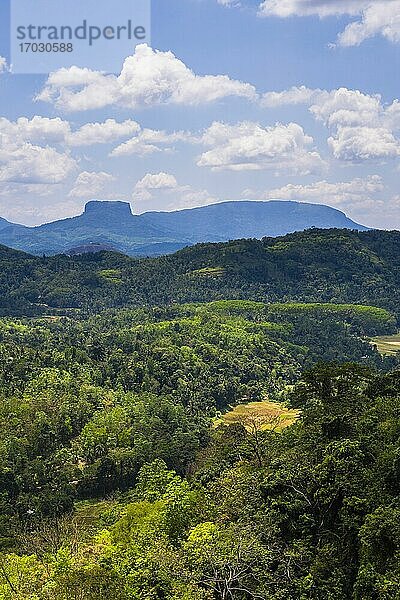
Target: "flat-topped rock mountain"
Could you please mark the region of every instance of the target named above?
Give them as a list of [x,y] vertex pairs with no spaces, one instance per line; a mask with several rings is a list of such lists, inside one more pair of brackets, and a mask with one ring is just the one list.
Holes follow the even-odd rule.
[[316,227],[324,229],[341,228],[364,230],[369,229],[349,219],[343,212],[327,206],[289,201],[237,201],[219,203],[203,207],[169,212],[149,212],[139,215],[133,214],[129,203],[121,201],[104,201],[92,200],[86,204],[84,211],[81,215],[33,227],[13,224],[0,218],[0,244],[38,255],[45,254],[50,255],[68,252],[71,248],[97,245],[110,247],[132,256],[147,256],[167,254],[199,242],[220,242],[234,239],[272,237]]
[[85,205],[84,214],[85,216],[93,218],[99,218],[124,219],[128,218],[129,219],[133,216],[131,207],[129,203],[121,201],[100,201],[92,200]]

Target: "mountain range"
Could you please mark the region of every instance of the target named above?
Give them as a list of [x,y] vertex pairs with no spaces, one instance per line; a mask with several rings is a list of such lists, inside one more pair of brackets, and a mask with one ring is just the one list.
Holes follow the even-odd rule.
[[132,256],[154,256],[172,253],[184,247],[203,242],[224,242],[232,239],[274,237],[315,227],[321,229],[344,228],[362,231],[369,229],[349,219],[343,212],[327,206],[289,201],[239,201],[225,202],[202,207],[169,212],[149,212],[139,215],[133,215],[129,203],[118,201],[102,201],[92,200],[86,204],[83,214],[34,227],[15,224],[0,217],[0,244],[36,255],[74,254],[113,249]]

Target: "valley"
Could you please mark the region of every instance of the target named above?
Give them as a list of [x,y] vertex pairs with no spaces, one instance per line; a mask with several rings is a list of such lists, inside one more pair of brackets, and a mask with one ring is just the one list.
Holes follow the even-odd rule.
[[[1,0],[0,13],[0,600],[400,600],[400,0],[79,0]],[[31,33],[44,43],[19,43]],[[67,44],[50,39],[65,34]]]
[[[37,257],[4,247],[0,249],[1,318],[0,325],[0,598],[6,600],[144,600],[218,600],[228,593],[236,600],[375,599],[383,576],[395,590],[400,580],[397,559],[397,458],[399,441],[398,412],[400,394],[398,338],[400,307],[398,288],[399,233],[314,229],[277,238],[197,245],[170,256],[140,260],[109,251],[73,256]],[[383,530],[390,541],[371,546],[369,539],[379,539]]]

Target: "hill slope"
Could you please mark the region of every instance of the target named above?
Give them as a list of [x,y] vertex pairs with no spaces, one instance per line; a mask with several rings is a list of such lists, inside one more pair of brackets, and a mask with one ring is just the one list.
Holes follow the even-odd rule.
[[66,252],[76,247],[87,246],[91,244],[111,246],[117,250],[133,256],[152,256],[170,253],[198,242],[217,242],[240,238],[261,238],[265,236],[277,236],[311,227],[326,228],[336,227],[363,230],[367,229],[348,219],[344,213],[326,206],[291,202],[229,202],[169,213],[161,212],[151,212],[140,215],[133,215],[129,204],[124,202],[107,202],[91,201],[86,206],[82,215],[31,228],[0,221],[0,243],[11,247],[38,255],[45,254],[49,255]]
[[4,248],[0,249],[0,309],[3,314],[33,314],[68,308],[96,311],[108,307],[135,306],[233,299],[250,299],[265,302],[284,302],[291,301],[349,303],[368,304],[390,309],[400,315],[400,232],[331,230],[314,229],[277,238],[266,238],[262,240],[241,240],[217,244],[200,244],[180,251],[173,255],[150,259],[133,259],[120,254],[107,252],[73,257],[62,256],[38,258]]

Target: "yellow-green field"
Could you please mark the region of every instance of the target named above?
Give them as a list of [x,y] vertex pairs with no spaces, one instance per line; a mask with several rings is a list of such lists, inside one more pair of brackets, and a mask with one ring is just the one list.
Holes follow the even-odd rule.
[[372,339],[372,343],[376,345],[379,352],[384,355],[393,355],[400,351],[400,332],[399,334],[388,336],[384,336],[376,337]]
[[222,424],[228,425],[237,424],[241,424],[248,430],[270,430],[281,431],[285,428],[293,424],[300,416],[300,411],[289,409],[283,404],[267,401],[255,402],[238,405],[215,421],[216,426]]

